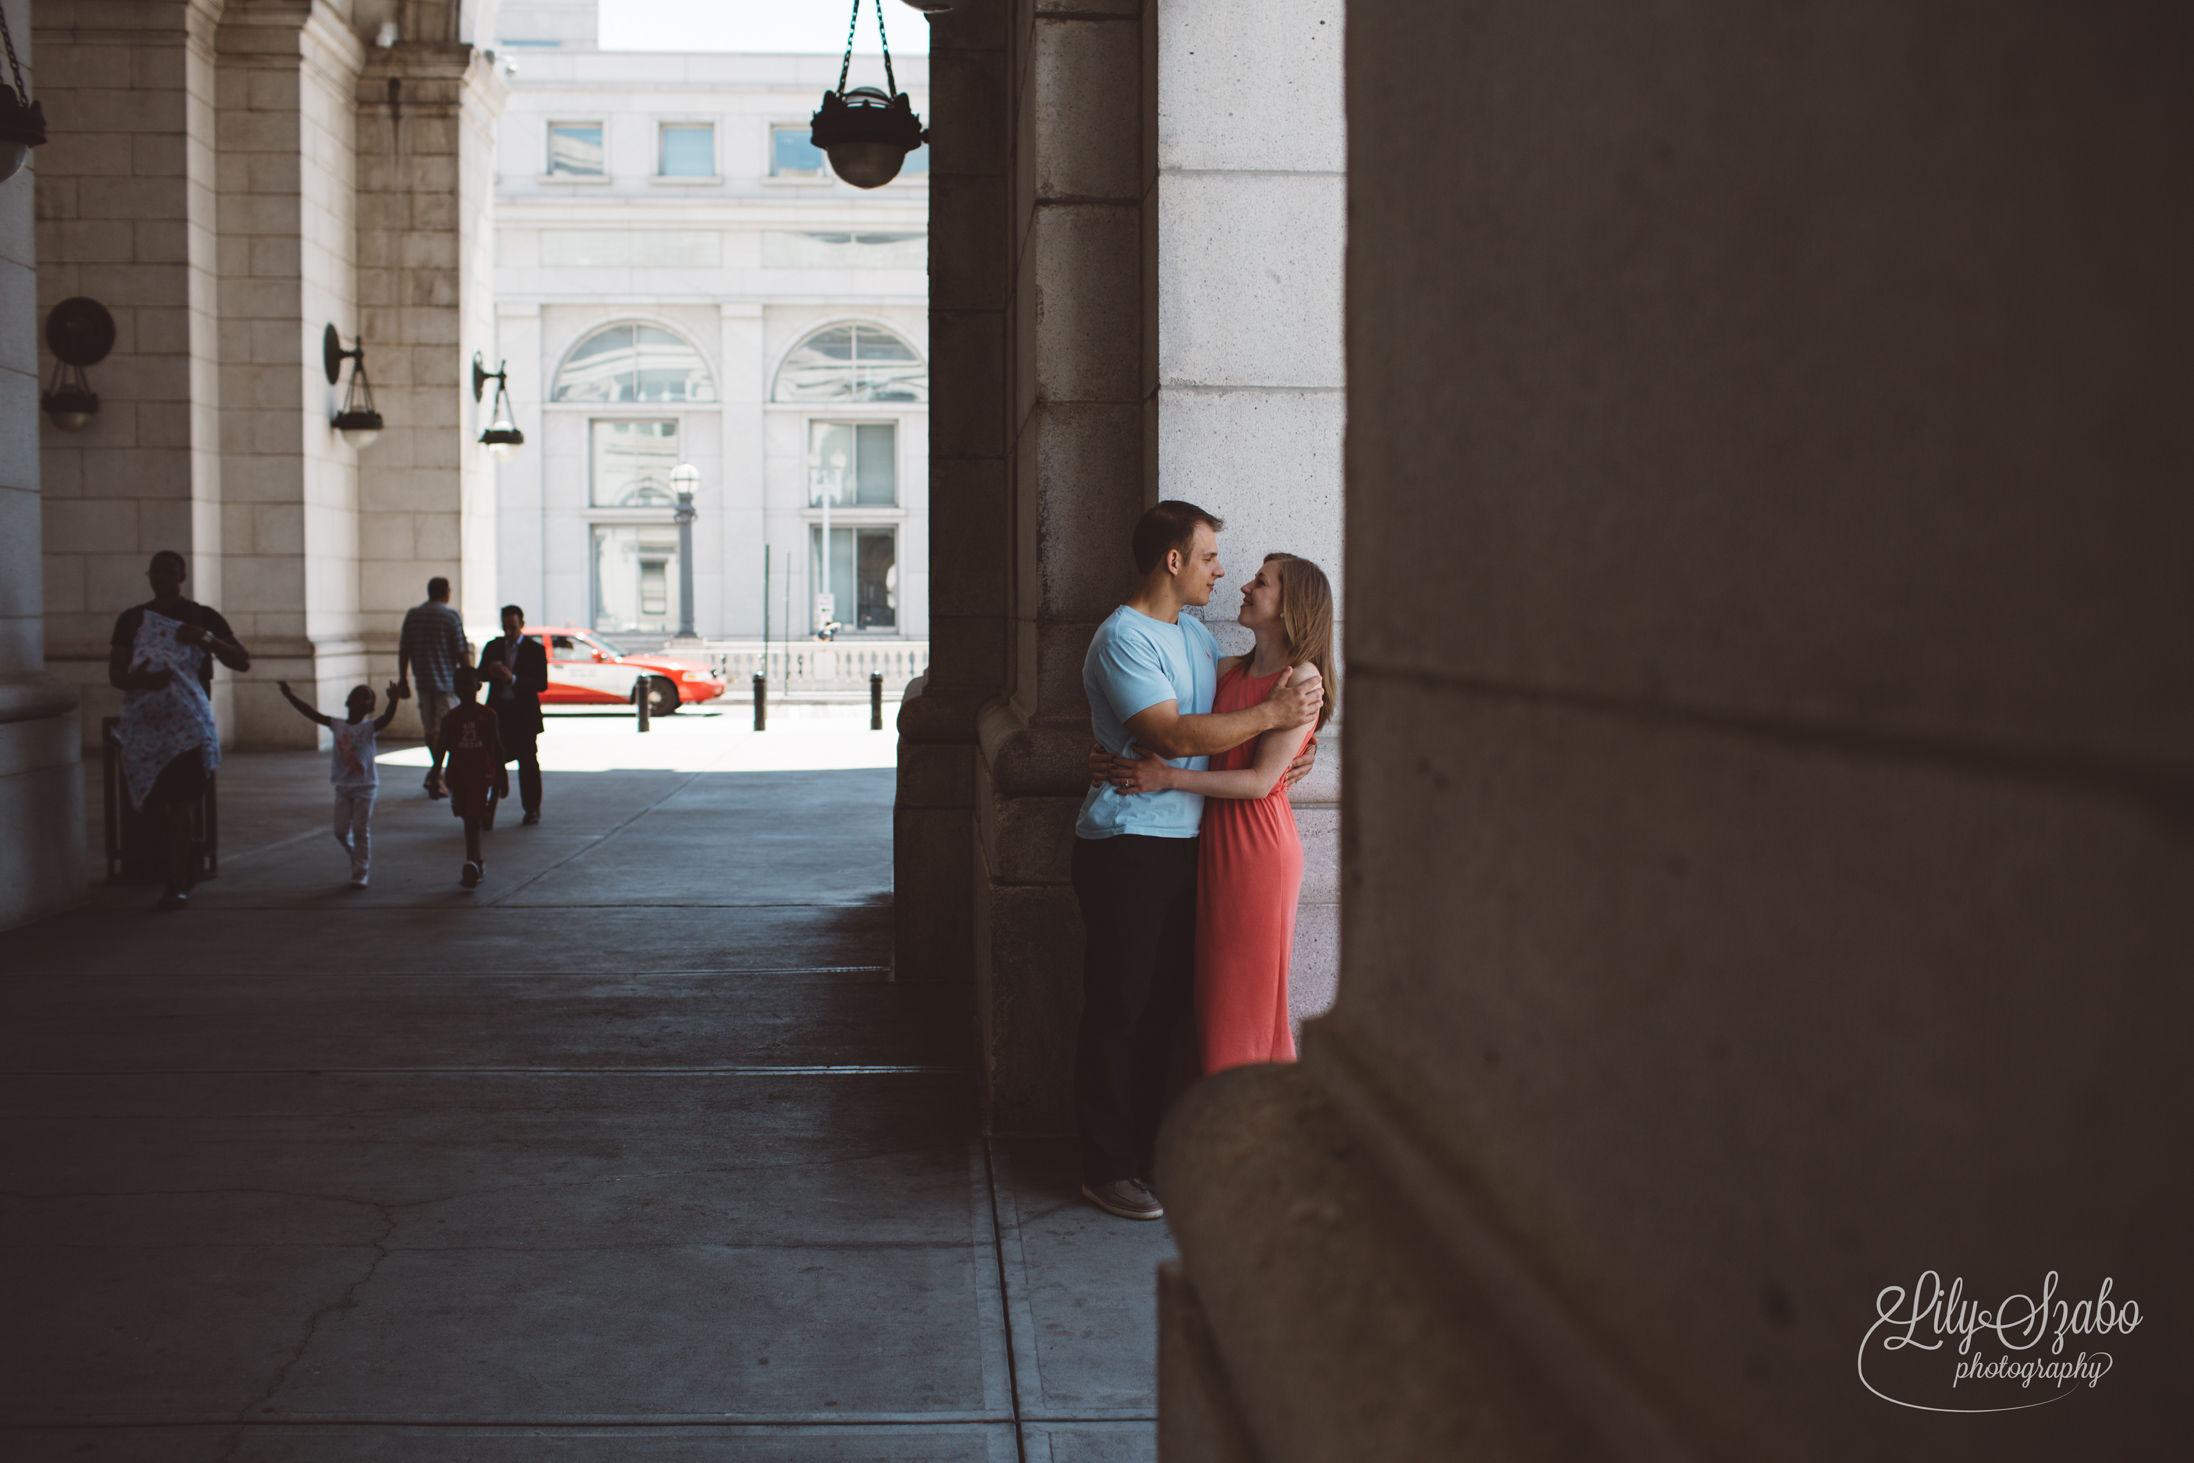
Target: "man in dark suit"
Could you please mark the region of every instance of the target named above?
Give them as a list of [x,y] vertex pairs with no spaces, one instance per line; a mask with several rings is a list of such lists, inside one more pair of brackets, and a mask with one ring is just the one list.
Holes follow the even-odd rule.
[[[544,724],[538,698],[547,688],[547,658],[540,635],[524,635],[525,613],[518,605],[505,605],[501,612],[503,635],[490,642],[481,652],[479,665],[489,693],[487,703],[496,715],[504,761],[517,760],[524,825],[540,822],[542,783],[536,742]],[[487,822],[492,826],[492,806]]]

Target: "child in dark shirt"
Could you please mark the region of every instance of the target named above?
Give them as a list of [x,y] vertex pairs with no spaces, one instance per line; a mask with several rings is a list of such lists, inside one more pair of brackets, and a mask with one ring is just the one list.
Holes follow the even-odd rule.
[[454,672],[457,705],[445,715],[439,727],[438,744],[444,760],[445,778],[453,813],[463,820],[467,857],[461,873],[461,884],[468,889],[476,887],[484,875],[481,841],[482,826],[491,813],[494,799],[508,795],[508,775],[503,762],[497,719],[492,711],[477,704],[479,681],[477,669],[461,665]]

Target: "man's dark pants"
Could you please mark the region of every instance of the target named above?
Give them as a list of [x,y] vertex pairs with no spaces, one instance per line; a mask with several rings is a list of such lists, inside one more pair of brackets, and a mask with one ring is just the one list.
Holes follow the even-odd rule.
[[531,719],[520,711],[498,707],[498,735],[506,759],[515,759],[518,765],[518,784],[523,810],[530,813],[539,812],[542,802],[542,781],[537,742],[539,734]]
[[1194,958],[1198,840],[1122,835],[1101,839],[1076,838],[1070,872],[1085,927],[1084,1002],[1077,1041],[1075,1095],[1085,1183],[1092,1186],[1150,1174],[1157,1128],[1171,1096],[1195,1075]]

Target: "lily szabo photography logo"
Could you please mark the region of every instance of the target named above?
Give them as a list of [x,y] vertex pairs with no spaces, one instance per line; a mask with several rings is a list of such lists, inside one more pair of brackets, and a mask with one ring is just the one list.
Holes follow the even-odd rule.
[[1991,1305],[1967,1296],[1962,1276],[1945,1285],[1938,1273],[1929,1269],[1910,1287],[1887,1285],[1876,1297],[1877,1318],[1862,1341],[1858,1358],[1859,1380],[1877,1397],[1903,1407],[1936,1412],[2002,1412],[2049,1405],[2097,1388],[2114,1366],[2114,1338],[2131,1337],[2143,1320],[2138,1301],[2113,1297],[2114,1280],[2105,1277],[2091,1296],[2059,1295],[2059,1272],[2049,1271],[2037,1297],[2013,1292]]

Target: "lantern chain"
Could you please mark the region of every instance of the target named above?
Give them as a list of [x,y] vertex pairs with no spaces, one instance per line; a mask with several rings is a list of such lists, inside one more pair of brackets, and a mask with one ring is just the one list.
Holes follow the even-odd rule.
[[[849,25],[848,39],[837,90],[840,97],[845,94],[863,0],[854,0]],[[882,0],[875,0],[879,26],[879,35],[887,81],[887,88],[892,97],[897,95],[895,76],[889,51],[884,19]],[[12,45],[9,53],[12,59]]]
[[0,7],[0,44],[4,44],[6,58],[13,76],[13,89],[22,105],[28,106],[30,99],[29,88],[24,82],[20,66],[12,40],[12,34],[6,23],[4,7]]

